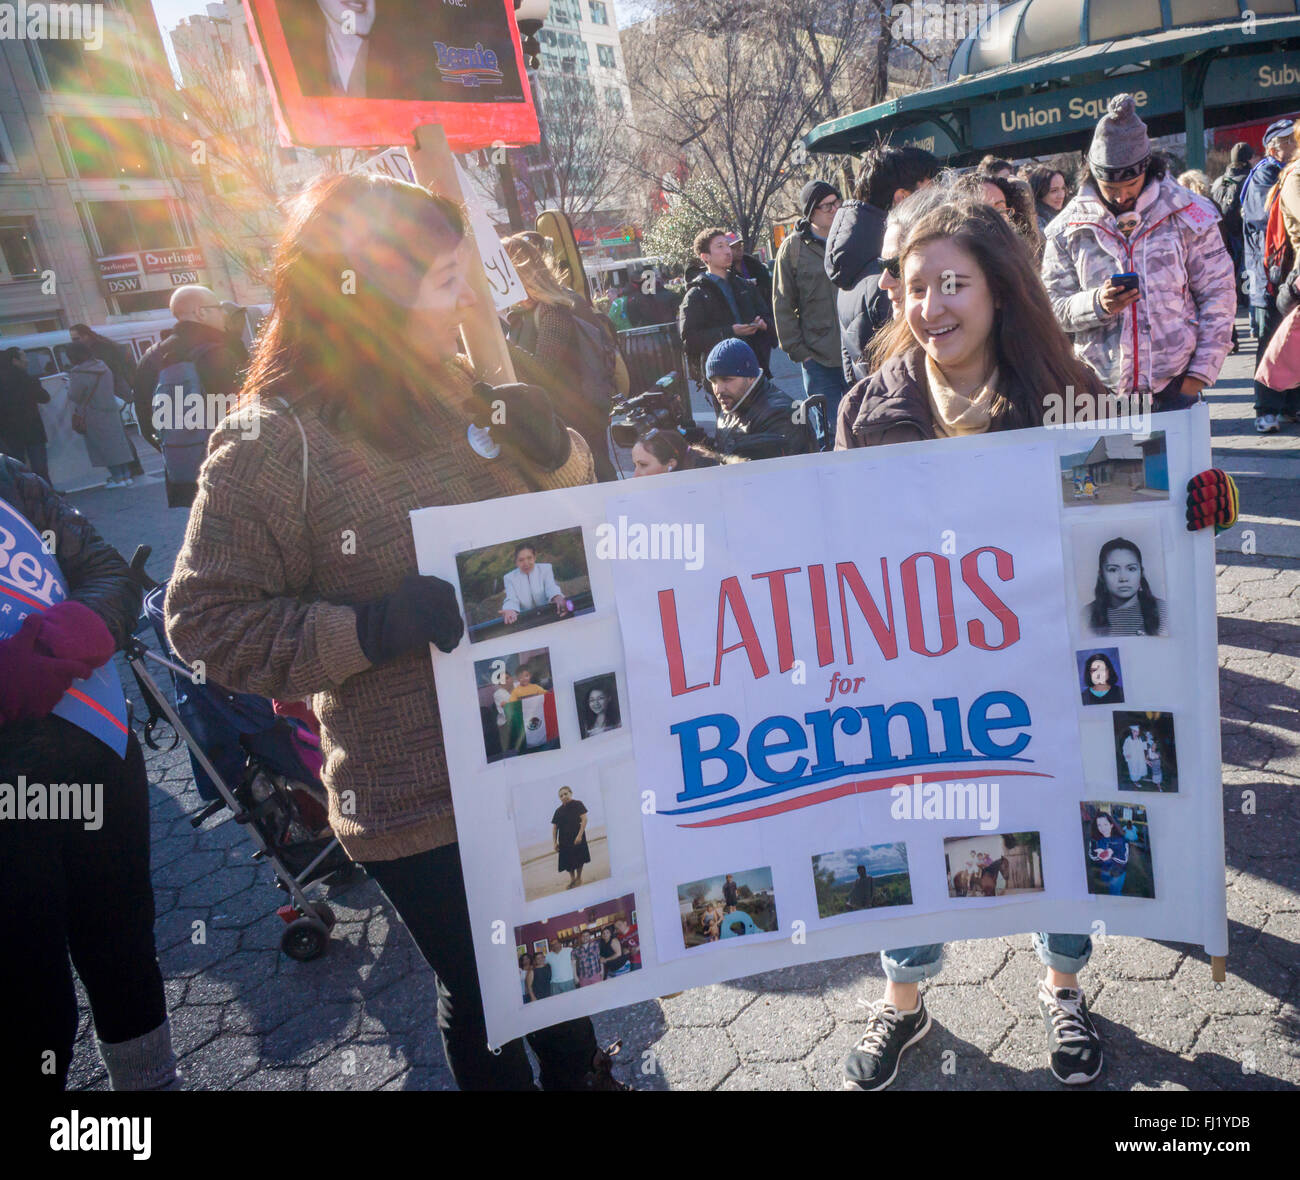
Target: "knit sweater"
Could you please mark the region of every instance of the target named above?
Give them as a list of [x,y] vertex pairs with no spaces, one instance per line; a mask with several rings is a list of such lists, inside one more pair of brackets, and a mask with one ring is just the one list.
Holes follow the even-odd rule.
[[[287,698],[309,697],[319,721],[331,827],[353,860],[390,860],[420,853],[457,840],[430,650],[422,647],[380,666],[371,666],[358,643],[354,605],[390,594],[417,565],[409,513],[419,508],[457,504],[593,482],[592,456],[572,430],[573,451],[563,469],[547,475],[508,454],[489,461],[475,454],[465,436],[470,422],[468,378],[457,370],[451,404],[430,403],[407,451],[393,456],[324,421],[316,411],[300,404],[292,414],[274,402],[258,402],[255,431],[246,420],[229,419],[214,432],[165,604],[169,639],[184,660],[205,660],[207,679],[237,691]],[[307,451],[305,510],[303,433]]]

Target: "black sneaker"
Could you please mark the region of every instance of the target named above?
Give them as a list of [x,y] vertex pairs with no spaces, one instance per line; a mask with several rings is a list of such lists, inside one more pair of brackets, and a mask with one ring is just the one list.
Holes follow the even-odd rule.
[[582,1081],[581,1089],[591,1091],[609,1091],[622,1092],[631,1091],[633,1087],[618,1080],[613,1073],[613,1059],[621,1049],[621,1040],[617,1040],[606,1049],[598,1048],[593,1058],[591,1068]]
[[1089,1015],[1084,994],[1080,989],[1062,988],[1053,989],[1044,979],[1040,984],[1038,994],[1040,1009],[1048,1032],[1050,1069],[1057,1080],[1068,1085],[1085,1084],[1095,1079],[1101,1071],[1103,1060],[1102,1043]]
[[903,1014],[893,1005],[883,1000],[872,1003],[867,1031],[843,1062],[843,1088],[847,1090],[877,1091],[888,1087],[895,1079],[903,1052],[918,1042],[930,1031],[931,1021],[923,999],[918,996],[918,1007],[914,1012]]

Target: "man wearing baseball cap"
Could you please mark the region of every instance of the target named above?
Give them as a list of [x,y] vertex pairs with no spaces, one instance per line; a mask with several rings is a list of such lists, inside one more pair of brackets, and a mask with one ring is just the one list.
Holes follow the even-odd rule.
[[[1268,292],[1264,261],[1265,241],[1269,210],[1268,196],[1287,165],[1296,154],[1295,121],[1289,117],[1275,121],[1265,130],[1263,138],[1264,154],[1252,169],[1242,187],[1241,204],[1247,289],[1250,298],[1252,327],[1258,340],[1257,358],[1261,359],[1279,321],[1275,300]],[[1256,431],[1262,434],[1277,432],[1281,417],[1294,421],[1297,407],[1295,396],[1282,391],[1275,391],[1257,382],[1255,386]]]
[[841,361],[841,333],[836,307],[836,291],[825,271],[826,240],[842,199],[837,189],[824,180],[811,181],[803,187],[800,196],[802,215],[795,232],[784,238],[776,258],[773,306],[778,344],[802,370],[805,394],[824,394],[829,422],[835,422],[839,401],[846,388]]
[[1077,194],[1054,222],[1045,247],[1041,273],[1059,323],[1072,337],[1076,353],[1114,394],[1150,395],[1154,411],[1184,407],[1198,400],[1202,389],[1213,384],[1230,349],[1236,298],[1232,260],[1219,229],[1219,213],[1210,200],[1188,192],[1167,175],[1164,160],[1153,154],[1146,126],[1138,116],[1133,95],[1122,94],[1113,97],[1097,127],[1088,155],[1088,172]]

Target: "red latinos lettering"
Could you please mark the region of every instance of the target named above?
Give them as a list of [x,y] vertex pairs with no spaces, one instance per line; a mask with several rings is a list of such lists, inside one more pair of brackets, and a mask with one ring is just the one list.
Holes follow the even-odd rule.
[[[826,568],[822,565],[771,570],[751,575],[751,580],[767,582],[767,593],[748,598],[739,576],[729,576],[719,583],[712,677],[708,677],[704,653],[692,653],[697,682],[689,682],[674,590],[658,592],[662,636],[671,694],[676,696],[721,683],[726,655],[743,650],[753,679],[762,679],[774,671],[754,621],[754,613],[770,618],[775,647],[775,671],[788,673],[799,659],[814,655],[819,668],[835,662],[837,645]],[[952,561],[938,553],[921,552],[908,556],[896,570],[909,649],[928,658],[943,656],[957,647],[962,634],[955,604]],[[881,557],[879,580],[865,578],[855,562],[835,563],[835,581],[839,608],[838,635],[847,665],[855,664],[854,640],[869,632],[878,656],[888,661],[898,658],[900,633],[895,617],[893,585],[888,559]],[[987,545],[966,554],[958,563],[961,582],[996,622],[1001,632],[999,643],[990,642],[987,621],[977,616],[965,620],[965,634],[970,646],[987,651],[1000,651],[1019,641],[1021,629],[1018,617],[995,591],[978,568],[981,555],[993,554],[993,571],[1000,582],[1013,582],[1016,570],[1010,552]],[[813,624],[813,635],[795,634],[791,615],[791,595],[801,599],[806,588]],[[926,603],[931,617],[938,619],[937,630],[926,632]],[[737,641],[727,644],[728,634],[738,635]]]

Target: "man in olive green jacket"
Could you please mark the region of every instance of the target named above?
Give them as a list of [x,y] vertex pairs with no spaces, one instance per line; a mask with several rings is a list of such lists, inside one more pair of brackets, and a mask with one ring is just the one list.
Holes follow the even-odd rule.
[[826,238],[840,203],[839,191],[825,181],[810,181],[803,189],[800,196],[804,217],[782,244],[776,258],[773,307],[779,346],[802,368],[805,395],[822,394],[826,401],[827,421],[835,422],[840,398],[845,391],[841,362],[841,334],[836,308],[836,291],[825,271]]

